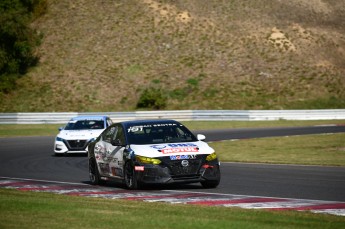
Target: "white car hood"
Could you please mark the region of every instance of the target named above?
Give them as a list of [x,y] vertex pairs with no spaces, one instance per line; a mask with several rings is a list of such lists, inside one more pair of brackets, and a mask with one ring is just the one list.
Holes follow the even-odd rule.
[[215,150],[208,146],[208,144],[202,141],[199,141],[195,142],[175,143],[163,144],[141,145],[130,145],[130,147],[134,152],[137,155],[148,157],[158,157],[176,155],[185,155],[206,154],[210,154],[214,152],[214,151]]
[[103,129],[98,129],[96,130],[61,130],[59,134],[56,136],[67,140],[81,139],[85,139],[88,140],[93,138],[97,138],[103,131]]

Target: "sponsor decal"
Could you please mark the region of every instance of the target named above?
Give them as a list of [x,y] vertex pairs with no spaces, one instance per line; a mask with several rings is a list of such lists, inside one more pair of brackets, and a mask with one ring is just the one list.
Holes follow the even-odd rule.
[[116,176],[116,168],[115,167],[111,167],[112,175],[115,176]]
[[109,164],[107,163],[99,163],[99,166],[102,174],[109,174],[110,173]]
[[164,154],[178,153],[189,152],[199,152],[199,151],[197,147],[182,147],[184,148],[180,147],[182,148],[170,148],[159,150]]
[[199,152],[199,149],[197,145],[192,143],[178,143],[174,144],[158,145],[153,145],[149,147],[156,149],[164,154],[176,153],[191,152]]
[[152,145],[151,147],[158,150],[163,149],[167,147],[167,145]]
[[136,166],[134,167],[135,171],[144,171],[144,166]]
[[177,144],[173,143],[175,144],[167,144],[168,146],[172,148],[183,147],[199,147],[195,144],[191,143],[175,143]]
[[95,153],[105,153],[106,150],[104,146],[97,144],[96,143],[94,150],[95,148]]
[[196,159],[196,155],[172,155],[171,157],[170,155],[170,160],[185,160],[192,159]]
[[143,131],[144,128],[161,127],[177,126],[176,124],[172,123],[159,123],[151,125],[146,125],[132,126],[127,129],[128,133],[130,132],[134,132]]

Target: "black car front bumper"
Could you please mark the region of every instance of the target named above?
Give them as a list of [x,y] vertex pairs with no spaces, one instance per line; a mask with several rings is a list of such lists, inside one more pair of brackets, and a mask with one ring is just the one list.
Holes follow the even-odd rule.
[[172,163],[160,165],[144,164],[136,164],[137,168],[141,168],[136,170],[137,181],[141,183],[152,184],[159,184],[182,183],[191,183],[207,181],[216,181],[220,179],[220,169],[218,160],[206,163],[201,163],[201,161],[195,161],[189,161],[188,167],[181,165],[181,161],[177,161]]

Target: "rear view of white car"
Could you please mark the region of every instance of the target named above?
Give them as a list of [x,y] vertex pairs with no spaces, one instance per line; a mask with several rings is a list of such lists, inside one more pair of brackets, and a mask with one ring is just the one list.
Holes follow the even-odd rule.
[[54,149],[55,155],[67,154],[76,153],[87,153],[87,148],[88,144],[98,137],[103,131],[105,129],[112,124],[111,119],[107,116],[78,116],[73,118],[69,121],[65,127],[59,128],[60,131],[55,140]]

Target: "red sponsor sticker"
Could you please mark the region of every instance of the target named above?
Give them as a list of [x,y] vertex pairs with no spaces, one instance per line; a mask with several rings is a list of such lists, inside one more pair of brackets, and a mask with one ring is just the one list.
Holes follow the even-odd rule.
[[144,166],[135,166],[134,170],[135,168],[135,171],[144,171]]
[[171,148],[163,149],[160,151],[164,154],[176,153],[189,152],[198,152],[198,148],[196,147],[183,147],[179,148]]
[[116,172],[115,167],[111,167],[112,175],[115,176],[116,174]]

